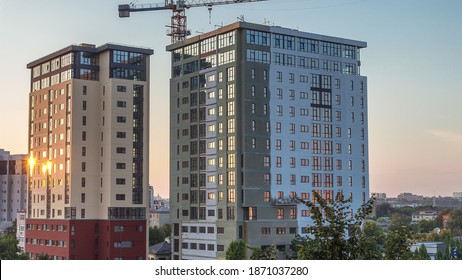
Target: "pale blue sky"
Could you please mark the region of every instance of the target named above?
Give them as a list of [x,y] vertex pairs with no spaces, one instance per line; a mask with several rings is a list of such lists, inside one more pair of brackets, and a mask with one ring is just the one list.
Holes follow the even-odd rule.
[[[451,195],[455,191],[462,191],[462,44],[462,1],[456,0],[287,0],[271,0],[261,3],[214,6],[210,24],[207,8],[194,8],[187,11],[189,27],[193,34],[210,31],[217,25],[233,23],[242,14],[248,22],[262,23],[267,20],[273,25],[299,29],[303,31],[366,41],[369,47],[362,51],[362,74],[368,77],[369,105],[370,184],[372,192],[385,192],[393,196],[405,191],[427,195]],[[168,136],[169,132],[168,113],[169,54],[164,49],[170,41],[165,27],[170,21],[171,11],[135,13],[128,19],[118,19],[117,5],[131,2],[120,0],[91,1],[51,0],[0,0],[0,147],[15,153],[27,153],[27,140],[28,98],[30,73],[26,68],[27,63],[71,44],[92,43],[99,45],[110,42],[149,47],[153,49],[151,76],[151,163],[150,182],[162,196],[168,195]],[[164,2],[159,0],[139,0],[138,3]]]

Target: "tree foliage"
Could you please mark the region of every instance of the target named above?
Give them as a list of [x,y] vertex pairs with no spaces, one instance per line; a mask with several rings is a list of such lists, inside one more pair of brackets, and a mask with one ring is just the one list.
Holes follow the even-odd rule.
[[51,259],[49,255],[46,253],[41,253],[41,254],[37,256],[37,260],[49,260]]
[[418,228],[420,233],[429,233],[435,229],[438,225],[436,220],[427,220],[423,219],[425,220],[420,220],[418,224]]
[[16,218],[12,223],[12,225],[6,228],[4,232],[4,235],[13,236],[11,237],[16,237],[17,229],[17,223]]
[[226,254],[225,256],[226,260],[244,260],[246,256],[246,245],[244,241],[242,240],[235,240],[230,243],[230,244],[227,250],[226,249]]
[[384,244],[385,238],[385,234],[384,229],[375,222],[373,221],[366,221],[363,226],[363,231],[367,239],[374,240],[379,246],[383,246]]
[[411,258],[412,254],[410,250],[412,243],[412,233],[409,227],[403,226],[391,231],[389,231],[385,240],[384,249],[384,253],[385,259],[390,260],[406,260]]
[[171,232],[171,228],[170,225],[164,225],[163,227],[159,228],[157,226],[149,228],[149,246],[152,246],[156,244],[160,243],[164,241],[166,237],[170,236]]
[[373,206],[373,198],[359,208],[353,215],[350,210],[351,199],[345,199],[343,195],[339,193],[334,201],[329,201],[322,198],[320,194],[314,192],[313,195],[318,203],[315,204],[309,201],[300,201],[308,207],[312,214],[313,224],[307,227],[307,236],[303,236],[297,235],[292,243],[295,253],[295,258],[300,259],[333,260],[360,259],[373,259],[380,258],[380,251],[376,243],[368,239],[362,230],[362,225],[368,215],[372,212]]
[[274,244],[270,246],[263,249],[259,248],[254,248],[250,247],[249,249],[250,249],[252,253],[250,257],[251,260],[276,260],[278,259],[277,254],[278,253],[276,248]]
[[17,245],[18,243],[16,237],[9,235],[4,235],[0,236],[0,260],[16,260],[27,259],[26,255],[23,253],[21,253]]
[[411,219],[411,217],[401,213],[393,213],[391,219],[391,223],[389,229],[391,231],[401,230],[399,229],[402,227],[410,227]]
[[449,217],[447,225],[448,227],[451,231],[454,234],[458,236],[462,235],[462,210],[460,209],[454,209],[449,213]]
[[392,208],[390,204],[386,202],[384,203],[379,203],[375,205],[374,206],[375,214],[377,218],[384,217],[390,217],[392,212]]

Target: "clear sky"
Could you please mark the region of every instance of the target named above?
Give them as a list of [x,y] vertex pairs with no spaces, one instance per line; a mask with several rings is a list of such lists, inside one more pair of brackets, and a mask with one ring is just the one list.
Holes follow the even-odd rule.
[[[246,21],[282,26],[308,32],[366,41],[368,46],[361,54],[362,66],[361,73],[368,77],[369,111],[370,192],[385,192],[392,197],[404,191],[425,195],[451,195],[455,191],[462,191],[462,1],[457,0],[270,0],[266,2],[217,6],[213,8],[210,25],[208,8],[194,8],[187,11],[188,25],[193,35],[214,29],[215,25],[230,24],[243,14]],[[171,11],[134,13],[130,18],[118,19],[117,5],[132,1],[114,0],[97,1],[91,0],[0,0],[0,148],[16,153],[27,153],[28,100],[30,73],[26,68],[27,63],[72,44],[91,43],[98,45],[111,42],[152,48],[155,52],[151,59],[151,127],[150,182],[159,194],[168,197],[168,152],[169,138],[168,89],[170,73],[170,57],[164,48],[170,42],[165,26],[170,23]],[[161,2],[161,0],[139,0],[138,4]]]

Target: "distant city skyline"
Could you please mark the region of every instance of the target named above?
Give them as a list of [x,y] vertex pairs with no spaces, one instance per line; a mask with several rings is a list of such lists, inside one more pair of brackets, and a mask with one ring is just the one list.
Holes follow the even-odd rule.
[[[453,192],[462,192],[462,111],[459,107],[462,102],[462,86],[458,81],[462,68],[462,57],[459,53],[462,39],[458,34],[462,23],[459,14],[462,9],[462,2],[456,0],[438,1],[410,1],[296,0],[291,1],[271,0],[265,2],[213,7],[209,25],[209,11],[203,7],[187,10],[189,28],[193,35],[214,29],[215,25],[230,24],[243,14],[245,21],[290,27],[308,32],[355,39],[368,42],[368,47],[362,54],[362,74],[368,77],[369,107],[370,192],[384,192],[391,197],[406,192],[430,196],[436,195],[451,196]],[[52,0],[40,1],[14,1],[0,0],[0,35],[3,44],[0,48],[0,95],[3,99],[0,103],[0,147],[13,153],[27,153],[28,100],[30,71],[25,68],[27,63],[70,44],[112,42],[154,48],[151,67],[151,103],[150,184],[154,186],[156,194],[168,197],[169,181],[168,161],[169,129],[168,114],[169,103],[170,54],[164,50],[170,42],[165,26],[170,23],[170,11],[138,13],[127,19],[118,19],[117,6],[131,1],[96,1],[85,0],[72,2]],[[140,0],[139,4],[153,2],[148,0]],[[67,24],[59,24],[65,17]]]

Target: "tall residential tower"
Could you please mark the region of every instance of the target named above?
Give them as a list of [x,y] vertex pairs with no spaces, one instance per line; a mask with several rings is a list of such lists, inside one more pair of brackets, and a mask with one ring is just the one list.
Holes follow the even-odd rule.
[[149,49],[110,44],[97,47],[93,45],[84,44],[69,46],[26,65],[31,71],[31,91],[29,101],[29,162],[30,168],[26,230],[26,251],[32,259],[43,253],[55,259],[145,259],[147,254],[147,227],[149,130],[149,58],[153,51]]
[[228,245],[233,240],[242,239],[250,246],[264,247],[275,244],[280,252],[288,252],[295,234],[304,234],[311,220],[307,207],[297,203],[295,197],[311,201],[315,191],[327,199],[333,199],[339,191],[353,199],[352,208],[356,209],[369,198],[368,173],[367,84],[366,77],[360,75],[360,49],[367,47],[365,42],[307,33],[285,28],[238,22],[169,46],[166,49],[172,53],[172,77],[170,83],[170,110],[171,144],[170,187],[173,259],[208,259],[223,258]]

